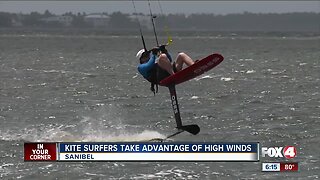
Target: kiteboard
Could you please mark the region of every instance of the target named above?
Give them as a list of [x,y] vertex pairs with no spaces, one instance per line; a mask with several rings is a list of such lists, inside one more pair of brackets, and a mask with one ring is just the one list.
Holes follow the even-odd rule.
[[198,76],[210,70],[219,64],[224,60],[223,56],[219,54],[212,54],[202,59],[197,61],[192,65],[162,80],[161,80],[159,84],[162,86],[166,86],[175,85],[185,82]]

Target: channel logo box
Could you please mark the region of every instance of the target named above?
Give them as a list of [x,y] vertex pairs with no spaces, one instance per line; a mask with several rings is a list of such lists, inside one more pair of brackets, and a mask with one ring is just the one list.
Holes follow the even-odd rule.
[[293,146],[286,146],[284,147],[262,147],[261,151],[262,157],[266,157],[266,156],[274,158],[282,158],[284,157],[288,159],[292,159],[292,158],[296,157],[297,153],[297,151],[295,147]]

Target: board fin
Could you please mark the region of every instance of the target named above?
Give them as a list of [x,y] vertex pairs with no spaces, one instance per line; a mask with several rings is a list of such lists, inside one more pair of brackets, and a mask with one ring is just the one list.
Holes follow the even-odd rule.
[[[182,121],[181,120],[179,106],[177,97],[176,92],[175,85],[171,85],[167,88],[169,88],[171,98],[171,102],[174,113],[175,121],[176,119],[177,129],[180,130],[176,133],[178,134],[184,131],[186,131],[194,135],[198,134],[200,132],[200,128],[199,126],[195,124],[189,125],[182,125]],[[176,135],[175,133],[174,135]]]
[[178,128],[179,129],[186,131],[194,135],[198,134],[200,131],[200,127],[198,125],[194,124],[190,125],[185,125]]
[[182,123],[181,119],[180,114],[179,106],[176,93],[175,85],[171,85],[168,87],[169,89],[171,101],[172,106],[173,110],[176,123],[178,129],[181,129],[178,127],[182,127]]

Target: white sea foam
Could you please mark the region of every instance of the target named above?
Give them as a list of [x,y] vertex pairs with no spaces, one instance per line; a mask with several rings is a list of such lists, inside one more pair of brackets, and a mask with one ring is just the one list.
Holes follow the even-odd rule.
[[44,130],[40,130],[36,128],[28,128],[28,130],[25,129],[20,132],[9,131],[5,132],[1,132],[0,136],[0,140],[9,141],[19,141],[42,142],[99,142],[117,142],[121,141],[125,142],[132,141],[148,141],[155,138],[160,138],[162,139],[166,137],[165,135],[158,132],[157,131],[145,130],[141,132],[132,132],[118,131],[116,130],[112,132],[110,129],[105,129],[102,133],[99,129],[97,132],[92,131],[89,135],[88,132],[81,134],[69,132],[68,131],[57,128],[48,129]]
[[253,70],[249,70],[245,72],[248,74],[255,73],[257,71]]
[[196,96],[193,96],[189,99],[198,99],[200,97]]
[[229,81],[233,81],[235,79],[228,77],[221,77],[221,79],[219,80],[227,82]]
[[108,134],[110,133],[102,134],[92,134],[87,136],[82,139],[82,141],[98,141],[117,142],[126,142],[131,141],[129,142],[136,141],[148,141],[155,138],[165,138],[165,135],[158,133],[160,132],[154,131],[146,130],[142,132],[132,133],[124,133],[126,132],[120,133],[116,133]]
[[212,79],[213,77],[209,75],[204,75],[206,76],[202,76],[198,78],[195,78],[196,82],[197,81],[204,79]]

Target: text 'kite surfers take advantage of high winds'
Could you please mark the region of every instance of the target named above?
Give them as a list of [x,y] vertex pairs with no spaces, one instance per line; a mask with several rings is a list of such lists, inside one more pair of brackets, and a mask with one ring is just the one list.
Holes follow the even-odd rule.
[[[187,125],[183,125],[181,120],[179,107],[177,95],[175,86],[181,83],[185,82],[194,78],[213,68],[222,62],[224,58],[222,55],[216,53],[208,55],[208,56],[202,59],[194,61],[186,54],[182,52],[179,53],[175,61],[173,61],[171,56],[166,48],[166,47],[172,43],[172,40],[168,33],[168,28],[166,31],[168,38],[168,42],[163,45],[159,45],[155,25],[155,21],[153,20],[157,17],[153,15],[151,10],[150,1],[148,0],[148,3],[150,11],[150,16],[153,28],[153,30],[156,42],[156,47],[149,50],[147,49],[142,30],[141,25],[138,18],[136,9],[134,1],[132,1],[133,6],[135,11],[137,21],[139,25],[140,34],[143,45],[143,49],[139,50],[136,55],[139,60],[138,70],[141,75],[147,80],[151,83],[151,90],[154,94],[158,92],[158,85],[168,87],[170,92],[171,102],[178,131],[170,135],[163,139],[156,138],[150,141],[163,141],[176,135],[186,131],[194,135],[198,134],[200,131],[200,127],[195,124]],[[187,67],[183,69],[184,63]]]

